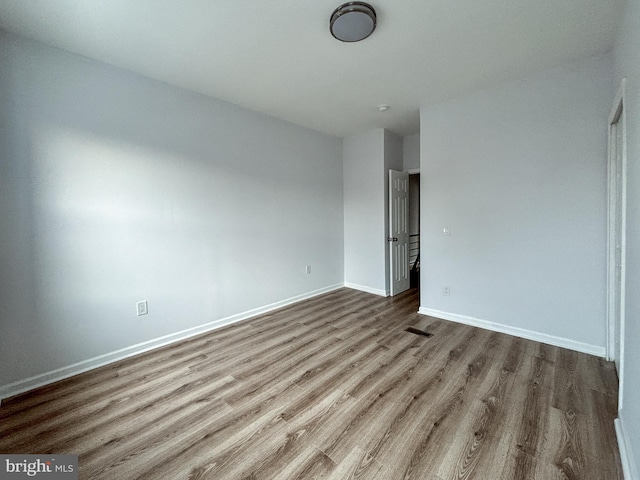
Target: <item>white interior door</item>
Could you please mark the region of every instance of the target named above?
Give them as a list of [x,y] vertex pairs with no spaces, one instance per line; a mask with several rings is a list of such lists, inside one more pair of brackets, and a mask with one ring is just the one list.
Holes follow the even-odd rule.
[[608,358],[614,361],[619,375],[619,409],[622,409],[622,403],[624,384],[624,356],[625,346],[624,342],[625,328],[625,276],[626,254],[626,131],[624,105],[624,80],[616,97],[609,121],[609,159],[608,163],[609,177],[609,196],[608,219],[609,228],[608,249],[608,306],[607,310],[608,326]]
[[408,173],[390,170],[389,175],[389,235],[388,240],[390,248],[390,275],[391,297],[409,289],[410,285],[409,266],[409,213],[408,209],[409,177]]
[[613,358],[619,373],[620,369],[620,341],[622,310],[622,199],[622,179],[621,136],[619,124],[615,123],[612,127],[614,155],[614,164],[613,168],[615,171],[613,180],[614,198],[614,245],[613,260],[615,265],[614,280],[614,301],[613,308],[614,312],[613,339]]

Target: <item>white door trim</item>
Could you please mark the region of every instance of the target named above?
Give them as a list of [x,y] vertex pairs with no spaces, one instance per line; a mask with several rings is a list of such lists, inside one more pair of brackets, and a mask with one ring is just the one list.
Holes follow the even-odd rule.
[[[613,360],[615,349],[616,335],[619,335],[619,390],[618,409],[622,410],[622,403],[624,383],[624,346],[625,324],[625,292],[626,260],[626,180],[627,172],[626,131],[626,101],[625,97],[626,89],[626,79],[623,78],[615,98],[610,114],[608,124],[608,212],[607,229],[608,233],[607,244],[607,359]],[[615,318],[616,312],[616,225],[615,221],[616,211],[616,200],[617,192],[621,197],[621,203],[620,256],[621,260],[620,275],[620,330],[616,332]],[[616,192],[615,164],[616,158],[616,139],[613,133],[617,126],[622,126],[621,179],[621,191]]]

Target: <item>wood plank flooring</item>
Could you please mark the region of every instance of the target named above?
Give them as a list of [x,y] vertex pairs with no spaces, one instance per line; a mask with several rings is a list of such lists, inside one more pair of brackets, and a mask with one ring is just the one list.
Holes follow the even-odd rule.
[[[78,453],[82,479],[419,479],[426,480],[623,479],[613,423],[616,413],[617,378],[612,364],[599,358],[417,314],[418,301],[415,289],[393,298],[382,298],[345,288],[270,313],[4,400],[0,409],[0,453]],[[410,327],[433,334],[431,338],[406,331]]]

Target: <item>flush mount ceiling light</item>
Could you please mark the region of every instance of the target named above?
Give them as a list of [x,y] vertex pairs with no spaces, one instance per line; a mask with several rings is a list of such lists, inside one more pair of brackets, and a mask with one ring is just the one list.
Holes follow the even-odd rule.
[[374,9],[369,4],[362,2],[348,2],[338,7],[332,14],[330,18],[330,30],[332,35],[337,39],[344,42],[356,42],[367,38],[375,30],[376,24],[376,14]]

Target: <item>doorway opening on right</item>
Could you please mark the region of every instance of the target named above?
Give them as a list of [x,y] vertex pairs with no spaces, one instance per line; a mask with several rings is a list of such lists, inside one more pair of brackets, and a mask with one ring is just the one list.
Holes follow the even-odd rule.
[[419,288],[420,274],[420,174],[409,174],[409,260],[410,282],[410,288]]

